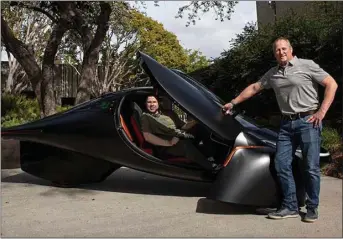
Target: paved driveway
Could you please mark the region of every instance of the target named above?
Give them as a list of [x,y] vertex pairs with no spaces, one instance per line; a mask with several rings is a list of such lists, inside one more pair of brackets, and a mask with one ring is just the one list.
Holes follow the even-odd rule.
[[58,188],[49,186],[48,182],[33,177],[17,169],[7,170],[2,170],[2,237],[342,237],[342,180],[328,177],[322,177],[320,220],[313,224],[301,222],[300,218],[275,221],[268,219],[263,215],[255,215],[253,210],[207,200],[205,196],[210,184],[198,183],[165,178],[123,168],[112,174],[104,183],[80,188]]

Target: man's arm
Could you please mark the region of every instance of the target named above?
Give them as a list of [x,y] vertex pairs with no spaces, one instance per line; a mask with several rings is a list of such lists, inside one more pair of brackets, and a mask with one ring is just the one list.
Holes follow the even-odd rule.
[[324,99],[319,110],[313,115],[308,119],[308,122],[314,122],[315,125],[319,125],[319,124],[325,116],[333,101],[335,96],[336,91],[338,86],[335,80],[329,75],[320,83],[325,87],[324,98]]
[[175,145],[178,141],[176,137],[174,137],[171,141],[165,140],[155,135],[148,132],[143,132],[143,135],[146,141],[154,145],[163,146],[167,147]]
[[262,87],[260,82],[255,82],[244,89],[236,98],[232,100],[232,103],[237,104],[238,104],[250,98],[258,93],[262,90]]
[[259,83],[259,81],[252,84],[247,87],[234,99],[230,102],[226,104],[223,106],[223,110],[228,114],[231,109],[232,109],[234,105],[238,104],[250,98],[260,92],[263,88],[260,81]]

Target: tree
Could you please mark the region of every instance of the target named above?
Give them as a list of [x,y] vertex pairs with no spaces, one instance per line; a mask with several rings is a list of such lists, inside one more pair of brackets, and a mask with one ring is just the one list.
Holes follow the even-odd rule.
[[[90,95],[89,88],[92,81],[96,76],[96,71],[101,45],[104,40],[106,33],[108,29],[108,23],[111,12],[111,7],[109,3],[105,2],[99,2],[100,8],[100,12],[96,16],[96,27],[95,34],[93,28],[89,26],[89,22],[85,21],[82,13],[79,8],[75,8],[75,12],[77,12],[77,18],[78,24],[74,27],[75,30],[81,26],[81,31],[78,31],[78,33],[82,39],[82,46],[84,54],[82,65],[82,69],[81,78],[77,93],[76,100],[76,104],[84,102],[90,99]],[[89,6],[90,7],[87,3],[84,3],[83,7],[85,12]]]
[[[18,11],[9,12],[9,8],[5,8],[3,12],[14,35],[23,42],[28,45],[34,54],[35,58],[40,65],[41,63],[44,49],[44,45],[51,31],[49,19],[45,17],[38,13],[30,11],[26,9],[18,9]],[[12,93],[19,93],[22,89],[26,88],[31,84],[28,80],[25,72],[16,59],[10,53],[8,49],[5,49],[7,53],[9,68],[8,78],[6,79],[6,83],[5,92]]]
[[84,53],[81,76],[81,80],[77,97],[77,102],[85,101],[89,98],[87,93],[90,80],[94,77],[99,54],[100,47],[108,27],[108,21],[111,10],[109,3],[103,2],[11,2],[17,7],[30,9],[42,13],[51,19],[52,23],[52,31],[45,49],[43,59],[42,68],[41,70],[33,55],[25,44],[14,36],[6,21],[2,18],[2,35],[3,41],[6,47],[16,58],[24,68],[30,79],[39,101],[42,112],[42,116],[50,115],[55,113],[55,107],[54,94],[52,86],[52,82],[54,63],[55,57],[59,46],[65,33],[70,29],[75,31],[80,37]]
[[216,16],[215,20],[217,20],[224,21],[225,19],[229,20],[231,19],[231,15],[234,11],[234,6],[239,2],[235,1],[191,1],[191,3],[180,8],[179,9],[176,18],[182,18],[186,11],[187,13],[188,11],[188,20],[186,24],[186,26],[188,26],[192,23],[194,25],[196,24],[196,20],[202,20],[199,16],[199,12],[202,12],[203,14],[209,12],[212,8],[215,12]]
[[[201,1],[194,0],[188,1],[189,3],[179,8],[177,14],[174,18],[183,18],[186,13],[188,13],[188,19],[186,23],[187,28],[191,24],[195,25],[197,20],[201,20],[200,14],[203,15],[211,11],[211,9],[214,10],[215,16],[215,20],[219,20],[222,21],[231,19],[231,15],[234,11],[234,7],[239,1]],[[142,13],[145,13],[146,6],[145,1],[135,1],[134,5],[137,9],[141,9],[141,5],[143,8]],[[159,1],[155,0],[154,4],[157,8],[159,5]]]
[[187,63],[187,55],[177,39],[176,35],[164,29],[163,25],[152,19],[136,11],[132,13],[131,26],[137,30],[138,39],[139,43],[139,49],[154,58],[160,63],[168,67],[172,68],[176,68],[180,69],[185,70]]
[[[34,53],[30,47],[15,36],[8,24],[6,17],[1,16],[1,28],[2,41],[7,50],[16,58],[27,74],[38,99],[41,110],[41,116],[46,116],[55,113],[55,106],[54,91],[52,85],[53,71],[57,53],[66,33],[73,37],[78,38],[83,52],[81,79],[76,99],[76,103],[80,103],[89,99],[90,95],[90,84],[96,75],[100,49],[108,28],[109,17],[112,11],[126,14],[125,10],[129,9],[129,5],[124,2],[112,2],[112,4],[105,2],[57,2],[59,1],[19,2],[14,1],[3,5],[5,8],[9,6],[11,11],[16,11],[19,9],[28,9],[44,15],[51,21],[51,32],[48,38],[44,52],[41,67],[35,58]],[[154,35],[161,26],[155,25],[151,22],[147,21],[147,29],[155,30],[150,32],[146,30],[142,30],[140,40],[141,46],[163,63],[168,66],[181,69],[185,69],[187,62],[187,56],[183,51],[179,44],[176,44],[177,38],[170,33],[164,32],[162,37]],[[199,10],[206,12],[213,7],[221,20],[223,20],[225,16],[228,20],[235,2],[219,3],[215,1],[205,2],[207,1],[199,2],[193,1],[190,5],[186,6],[179,11],[180,18],[186,10],[192,9],[195,12],[188,18],[194,22],[192,18],[196,17]],[[153,42],[146,41],[145,38],[171,43],[173,48],[155,46]],[[169,54],[169,59],[165,57],[159,58],[159,53],[166,52],[165,55]],[[139,24],[139,16],[136,22]]]
[[[329,15],[322,12],[323,6],[318,6],[317,11],[304,16],[300,16],[290,12],[289,15],[279,19],[275,24],[264,26],[257,30],[256,25],[251,23],[247,25],[241,33],[231,42],[232,48],[222,53],[206,71],[201,74],[206,85],[215,88],[215,93],[219,95],[224,99],[229,100],[236,96],[242,90],[248,85],[258,80],[264,73],[277,64],[272,51],[272,44],[275,39],[281,35],[290,39],[294,50],[294,54],[301,58],[313,59],[317,63],[325,70],[335,78],[338,84],[342,84],[342,39],[343,29],[342,27],[343,15],[342,11],[335,11],[332,8]],[[267,118],[274,112],[279,112],[273,91],[267,91],[238,106],[245,109],[247,113],[252,116],[263,116]],[[336,97],[327,115],[327,119],[334,119],[338,122],[342,118],[341,114],[342,104],[342,91],[338,88]],[[322,100],[323,94],[323,88],[320,86],[320,97]],[[324,3],[314,3],[319,5]],[[260,106],[263,101],[263,107]]]
[[166,66],[172,68],[177,68],[188,72],[209,65],[205,57],[201,55],[200,51],[184,50],[174,34],[164,29],[163,25],[142,14],[134,9],[131,9],[126,16],[118,16],[112,12],[109,23],[109,28],[104,41],[101,47],[101,58],[97,76],[91,84],[92,94],[96,96],[100,95],[105,92],[118,90],[123,88],[130,87],[138,84],[145,85],[147,81],[135,58],[135,54],[138,49],[150,55]]
[[90,88],[92,95],[97,96],[110,91],[115,91],[134,83],[131,82],[133,71],[139,65],[134,60],[138,45],[137,29],[130,27],[131,14],[118,14],[118,11],[114,12],[110,16],[109,25],[109,29],[101,46],[100,55],[100,65],[97,69],[96,77],[92,80]]
[[[64,34],[67,29],[65,26],[66,24],[66,20],[63,16],[57,19],[41,7],[47,3],[32,2],[26,3],[11,2],[14,8],[18,7],[30,9],[34,9],[35,11],[43,13],[50,18],[53,26],[46,45],[42,61],[42,69],[39,65],[35,58],[34,53],[30,47],[15,36],[5,20],[3,14],[1,17],[1,31],[2,41],[7,49],[19,62],[24,69],[28,76],[35,92],[40,106],[42,117],[49,115],[54,114],[56,106],[52,84],[54,60],[58,47]],[[70,9],[65,9],[58,3],[56,3],[55,8],[64,12]]]
[[207,67],[209,66],[209,60],[204,56],[202,54],[199,50],[196,50],[186,49],[186,53],[188,56],[188,62],[187,66],[185,70],[186,73],[190,73]]

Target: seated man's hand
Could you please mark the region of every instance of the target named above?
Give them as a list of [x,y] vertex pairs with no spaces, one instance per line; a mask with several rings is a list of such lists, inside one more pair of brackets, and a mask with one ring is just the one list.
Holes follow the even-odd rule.
[[192,119],[192,120],[187,121],[187,123],[193,124],[197,124],[198,122],[196,120]]
[[178,143],[179,142],[179,138],[175,137],[174,137],[168,142],[170,142],[170,146],[172,146]]
[[189,130],[195,126],[198,122],[195,120],[191,120],[189,121],[183,125],[184,126],[180,128],[183,130],[187,130],[185,131]]

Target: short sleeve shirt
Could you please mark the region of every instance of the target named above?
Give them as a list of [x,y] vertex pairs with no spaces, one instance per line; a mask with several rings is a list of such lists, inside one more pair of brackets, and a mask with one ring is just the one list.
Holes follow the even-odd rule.
[[318,86],[329,74],[323,70],[320,66],[313,61],[294,57],[286,67],[277,66],[272,68],[267,72],[263,76],[259,81],[264,89],[272,88],[274,90],[279,107],[283,114],[291,114],[309,111],[319,108]]

